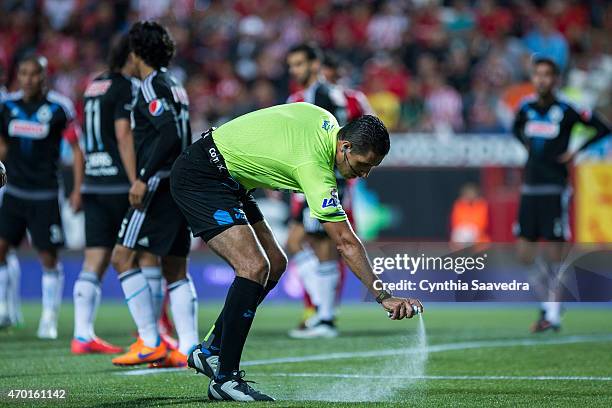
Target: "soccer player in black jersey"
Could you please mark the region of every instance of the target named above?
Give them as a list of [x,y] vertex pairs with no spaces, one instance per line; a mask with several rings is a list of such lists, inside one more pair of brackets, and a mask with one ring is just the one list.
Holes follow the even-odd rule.
[[[85,90],[84,99],[84,127],[83,146],[85,150],[85,178],[82,186],[86,244],[84,264],[73,290],[75,314],[74,336],[71,345],[71,351],[76,354],[97,353],[120,353],[122,349],[104,342],[95,335],[94,326],[96,310],[101,298],[100,282],[110,262],[111,253],[123,218],[129,207],[128,192],[131,185],[135,180],[136,165],[133,139],[130,124],[132,103],[139,86],[138,81],[131,78],[134,74],[134,67],[129,57],[129,44],[127,36],[121,36],[113,46],[109,58],[109,70],[95,77]],[[159,306],[154,310],[158,316],[163,294],[161,279],[161,270],[157,255],[144,252],[139,254],[139,263],[152,291],[153,299]]]
[[6,298],[7,276],[7,253],[10,247],[17,247],[23,239],[27,228],[43,265],[42,284],[42,296],[43,310],[38,331],[38,338],[57,338],[57,319],[63,287],[63,274],[58,259],[57,249],[63,245],[63,233],[58,202],[58,167],[61,140],[65,139],[71,146],[74,159],[74,188],[69,200],[74,211],[80,208],[81,169],[83,164],[83,156],[78,143],[79,128],[74,121],[75,113],[72,101],[58,93],[46,88],[46,58],[31,54],[20,61],[17,74],[20,90],[6,97],[0,109],[0,148],[7,170],[8,182],[0,211],[0,304]]
[[[132,365],[162,361],[163,366],[186,366],[188,350],[198,343],[197,324],[197,301],[194,287],[186,272],[186,259],[190,244],[190,236],[186,221],[171,196],[168,178],[172,164],[185,147],[191,142],[188,107],[189,103],[186,91],[166,69],[174,53],[174,44],[165,28],[154,22],[139,22],[133,25],[129,33],[130,57],[133,62],[137,76],[142,80],[131,114],[137,166],[136,178],[129,191],[130,208],[121,225],[111,261],[118,273],[128,306],[139,332],[139,341],[125,354],[113,359],[115,365]],[[179,349],[168,353],[165,344],[160,339],[156,318],[153,312],[151,291],[144,275],[138,265],[136,257],[138,251],[146,251],[162,257],[162,269],[168,284],[170,304],[179,340]]]
[[[536,97],[525,101],[520,107],[513,126],[513,133],[526,148],[528,152],[528,159],[525,165],[516,233],[518,240],[519,257],[524,263],[533,264],[537,252],[535,242],[542,240],[548,241],[546,255],[550,275],[558,276],[558,270],[564,254],[565,242],[570,238],[568,225],[567,204],[568,165],[572,162],[576,154],[610,133],[610,129],[597,114],[586,110],[577,110],[554,93],[559,77],[558,67],[550,58],[539,57],[534,59],[532,70],[532,82],[536,91]],[[554,295],[547,302],[543,302],[541,318],[532,326],[533,333],[551,329],[558,330],[560,326],[560,302],[555,302]],[[596,134],[573,153],[568,148],[572,129],[577,122],[596,129]]]

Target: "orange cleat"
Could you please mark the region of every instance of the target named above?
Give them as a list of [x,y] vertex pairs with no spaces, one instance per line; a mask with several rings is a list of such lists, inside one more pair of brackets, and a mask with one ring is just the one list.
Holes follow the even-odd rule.
[[166,344],[160,341],[159,346],[155,347],[147,347],[142,343],[138,345],[132,345],[128,352],[113,359],[112,361],[113,365],[126,366],[138,365],[148,363],[152,363],[165,359],[167,352],[167,348]]
[[181,367],[187,367],[187,356],[186,356],[177,350],[170,350],[164,359],[154,363],[149,364],[149,368],[160,368]]
[[172,337],[168,334],[164,333],[160,333],[160,337],[162,342],[166,344],[167,348],[170,350],[177,350],[178,348],[178,341]]
[[84,341],[77,339],[73,339],[71,342],[71,352],[74,354],[115,354],[120,353],[124,350],[121,347],[115,346],[99,338],[95,337],[89,341]]
[[143,346],[143,342],[142,338],[138,337],[137,336],[137,340],[129,346],[128,350],[131,351],[132,351],[139,348]]

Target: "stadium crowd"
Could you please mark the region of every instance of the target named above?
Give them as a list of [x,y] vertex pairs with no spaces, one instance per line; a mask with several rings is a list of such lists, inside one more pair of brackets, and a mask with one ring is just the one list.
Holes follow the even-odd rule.
[[285,58],[288,47],[303,41],[312,41],[335,54],[341,65],[341,83],[365,91],[374,110],[393,131],[482,132],[503,132],[508,130],[517,102],[531,90],[528,80],[528,68],[531,55],[537,53],[551,56],[563,70],[567,85],[565,90],[575,102],[602,110],[605,116],[611,117],[612,51],[608,39],[612,37],[612,3],[598,0],[585,1],[563,0],[534,1],[520,0],[497,1],[375,0],[124,0],[106,1],[82,0],[31,0],[27,1],[3,1],[0,6],[0,65],[4,68],[9,89],[14,88],[15,61],[34,49],[49,58],[53,88],[77,101],[94,72],[101,71],[112,37],[138,19],[157,19],[169,28],[177,44],[177,55],[172,70],[184,82],[191,99],[192,123],[195,131],[224,122],[245,112],[283,102],[296,85],[289,80]]

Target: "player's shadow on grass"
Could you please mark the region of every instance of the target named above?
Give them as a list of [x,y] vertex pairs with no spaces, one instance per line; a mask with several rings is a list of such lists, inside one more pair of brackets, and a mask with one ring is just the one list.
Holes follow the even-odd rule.
[[104,408],[128,407],[132,408],[137,407],[166,406],[180,405],[192,403],[193,404],[210,403],[214,403],[217,401],[211,401],[205,395],[201,397],[169,397],[171,396],[163,397],[164,396],[156,397],[142,397],[130,399],[126,399],[110,402],[105,402],[98,404],[88,404],[87,407]]

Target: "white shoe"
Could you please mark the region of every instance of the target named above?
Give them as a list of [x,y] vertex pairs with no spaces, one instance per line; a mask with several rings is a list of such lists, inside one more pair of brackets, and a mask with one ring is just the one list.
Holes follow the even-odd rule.
[[37,335],[38,339],[57,339],[58,336],[57,331],[57,321],[58,319],[56,314],[52,312],[43,311],[39,324]]
[[298,329],[291,330],[289,333],[290,338],[301,339],[324,338],[334,338],[338,336],[338,331],[332,322],[321,321],[310,327],[307,323],[307,327]]
[[210,400],[229,401],[240,401],[244,402],[255,401],[274,401],[274,398],[256,390],[249,385],[247,381],[243,380],[244,375],[244,371],[235,371],[227,381],[221,382],[216,382],[214,378],[210,382],[208,390],[208,396]]

